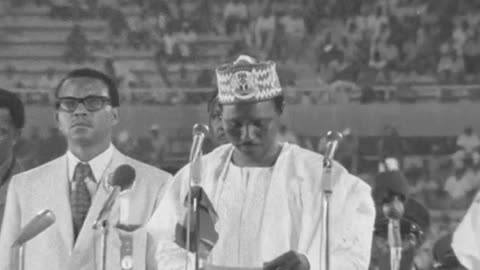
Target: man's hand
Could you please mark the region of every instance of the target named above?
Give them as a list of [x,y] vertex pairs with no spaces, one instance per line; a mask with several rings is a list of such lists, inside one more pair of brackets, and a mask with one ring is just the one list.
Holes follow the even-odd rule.
[[294,251],[290,251],[280,256],[273,260],[264,264],[264,270],[310,270],[310,265],[308,260],[306,256],[302,254],[298,253]]

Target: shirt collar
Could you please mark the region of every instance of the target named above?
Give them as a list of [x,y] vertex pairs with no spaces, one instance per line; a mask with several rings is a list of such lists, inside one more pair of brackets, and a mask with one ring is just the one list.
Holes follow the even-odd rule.
[[[114,149],[111,143],[108,148],[103,152],[87,162],[90,166],[94,177],[96,182],[99,182],[106,168],[110,162],[112,158],[113,154],[113,149]],[[69,180],[72,181],[75,168],[78,163],[81,162],[71,151],[67,151],[68,173]]]

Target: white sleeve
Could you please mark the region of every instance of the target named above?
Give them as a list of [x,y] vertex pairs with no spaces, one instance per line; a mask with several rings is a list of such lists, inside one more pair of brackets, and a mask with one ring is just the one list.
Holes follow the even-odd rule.
[[354,180],[358,181],[346,195],[343,209],[339,213],[340,217],[337,219],[337,223],[331,226],[332,235],[331,260],[331,269],[343,269],[348,270],[350,269],[367,270],[369,266],[375,216],[375,207],[371,195],[369,186],[358,179],[349,179],[350,181]]
[[455,254],[462,265],[471,270],[474,269],[480,269],[480,251],[479,240],[480,232],[478,228],[480,228],[480,196],[477,196],[470,207],[463,219],[453,234],[452,245]]
[[[335,189],[331,199],[330,212],[330,253],[331,269],[354,270],[367,270],[370,262],[370,256],[375,216],[375,209],[369,186],[357,178],[346,173],[342,175],[341,186]],[[322,259],[320,250],[322,235],[322,218],[315,218],[317,224],[307,227],[316,228],[310,231],[302,238],[309,237],[312,239],[305,252],[300,251],[306,255],[309,261],[312,270],[318,270],[322,269]],[[318,207],[306,211],[303,215],[316,216],[320,212]],[[313,220],[304,218],[304,220]]]
[[[181,196],[183,183],[187,183],[183,176],[189,174],[182,171],[173,180],[167,190],[165,195],[159,204],[152,217],[147,225],[147,229],[156,246],[155,255],[156,264],[158,269],[171,270],[184,270],[186,261],[186,251],[175,243],[175,229],[178,222],[178,217],[182,216],[183,200]],[[189,270],[193,265],[193,261],[191,256],[189,256]]]

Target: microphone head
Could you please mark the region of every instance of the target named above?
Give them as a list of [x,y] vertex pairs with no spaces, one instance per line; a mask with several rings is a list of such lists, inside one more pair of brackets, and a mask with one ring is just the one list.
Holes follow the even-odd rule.
[[[430,215],[427,209],[423,205],[411,198],[409,198],[403,205],[404,213],[400,220],[401,234],[404,239],[414,236],[417,242],[420,244],[425,240],[425,236],[430,226]],[[375,228],[374,233],[377,236],[382,238],[387,239],[387,232],[389,219],[384,215],[383,211],[383,204],[381,208],[377,208],[377,210],[374,228]]]
[[326,138],[327,142],[340,141],[343,137],[342,133],[338,132],[330,131],[328,131],[326,135]]
[[209,129],[208,125],[206,125],[201,123],[197,123],[193,126],[192,130],[193,136],[200,135],[202,134],[206,136],[208,133],[209,135]]
[[390,202],[383,204],[382,208],[384,216],[390,219],[401,219],[404,213],[404,205],[402,201],[400,201],[399,197],[395,196],[393,200]]
[[136,176],[135,170],[132,166],[125,164],[124,164],[120,166],[114,171],[113,176],[110,180],[110,185],[119,187],[122,191],[131,187],[133,183]]
[[18,246],[22,245],[36,236],[42,232],[54,223],[56,219],[54,213],[49,210],[44,210],[39,213],[28,223],[23,227],[19,235],[13,245]]

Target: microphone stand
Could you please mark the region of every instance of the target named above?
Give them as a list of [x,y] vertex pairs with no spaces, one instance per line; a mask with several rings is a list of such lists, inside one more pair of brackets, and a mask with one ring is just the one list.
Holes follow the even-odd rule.
[[25,244],[21,244],[23,245],[13,245],[11,248],[12,252],[11,257],[11,264],[12,269],[19,270],[24,270],[25,268]]
[[[198,123],[193,126],[193,143],[190,155],[190,176],[188,198],[187,230],[186,239],[186,257],[185,270],[188,270],[189,254],[192,239],[191,238],[191,233],[192,229],[191,222],[194,217],[194,227],[195,236],[193,240],[195,249],[194,252],[195,259],[194,264],[195,270],[200,270],[199,263],[200,229],[200,214],[198,210],[199,202],[202,192],[202,188],[198,185],[201,181],[201,173],[202,147],[205,136],[208,131],[208,126]],[[200,189],[192,195],[192,188],[197,187]]]
[[400,221],[397,219],[389,219],[388,230],[388,237],[390,241],[390,269],[393,270],[399,270],[402,256],[401,235],[398,233],[400,230]]
[[320,253],[322,259],[323,265],[322,269],[330,270],[330,208],[331,196],[333,192],[332,173],[333,159],[339,140],[343,137],[340,133],[328,131],[327,136],[327,150],[324,156],[323,163],[323,174],[322,178],[323,200],[322,233],[322,237]]
[[322,223],[323,221],[322,229],[323,227],[322,236],[322,246],[321,253],[323,249],[323,254],[324,270],[330,270],[330,235],[329,237],[330,231],[330,204],[332,192],[331,183],[331,167],[332,163],[330,159],[325,159],[324,164],[324,172],[323,181],[326,182],[324,186],[323,193],[323,214]]
[[384,215],[388,218],[388,240],[390,251],[390,270],[399,270],[402,256],[402,242],[400,224],[400,220],[404,213],[404,208],[403,203],[399,197],[395,195],[392,201],[383,205],[383,211]]
[[100,226],[101,234],[101,270],[106,270],[107,254],[107,249],[108,245],[107,242],[109,230],[108,225],[108,221],[109,220],[105,219],[101,222]]

